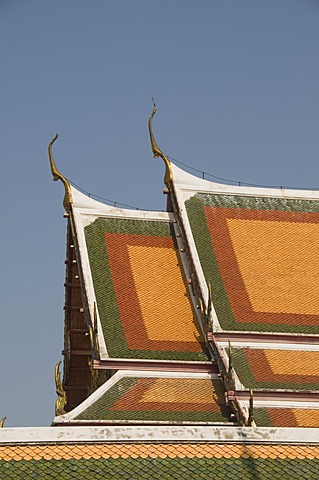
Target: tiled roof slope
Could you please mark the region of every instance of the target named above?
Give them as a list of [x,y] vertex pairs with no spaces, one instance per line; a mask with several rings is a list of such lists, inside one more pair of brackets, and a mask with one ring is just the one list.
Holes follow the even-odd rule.
[[265,427],[286,427],[319,428],[319,408],[306,408],[308,407],[300,408],[277,408],[269,407],[267,408],[255,408],[254,413],[254,418],[257,425]]
[[77,424],[114,423],[167,423],[171,422],[175,424],[179,423],[196,424],[211,423],[215,424],[231,422],[231,410],[226,406],[223,382],[216,375],[204,374],[168,374],[159,372],[146,374],[141,372],[124,372],[118,371],[115,375],[96,391],[81,405],[68,414],[55,418],[54,425],[60,425],[72,422]]
[[259,389],[268,389],[305,390],[314,391],[318,390],[319,376],[319,351],[264,349],[242,348],[233,348],[233,364],[240,381],[248,388]]
[[178,360],[207,360],[198,322],[190,297],[182,265],[172,221],[159,221],[136,219],[99,217],[84,229],[89,262],[100,320],[108,354],[114,358],[126,358]]
[[124,480],[153,479],[186,479],[194,478],[205,480],[209,478],[219,479],[264,480],[287,479],[285,478],[317,480],[319,475],[319,446],[286,445],[222,444],[143,443],[85,444],[67,445],[8,446],[0,447],[0,478],[5,479],[35,478],[42,479],[100,479],[111,478]]
[[319,294],[319,285],[317,280],[319,272],[319,263],[316,248],[319,231],[319,201],[244,196],[219,194],[198,193],[185,202],[192,232],[205,278],[212,286],[213,301],[219,321],[223,329],[234,330],[318,333],[319,311],[314,300]]
[[318,395],[319,310],[317,306],[319,295],[319,258],[317,249],[319,234],[319,192],[223,185],[194,177],[171,164],[170,200],[179,222],[185,247],[192,262],[194,286],[202,312],[203,327],[215,355],[226,390],[226,397],[244,423],[273,426],[318,426]]

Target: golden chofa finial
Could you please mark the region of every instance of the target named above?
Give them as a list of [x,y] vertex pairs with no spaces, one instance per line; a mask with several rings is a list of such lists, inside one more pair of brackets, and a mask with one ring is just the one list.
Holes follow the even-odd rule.
[[66,413],[64,409],[65,406],[67,402],[66,395],[66,394],[63,388],[60,371],[60,366],[62,362],[60,361],[56,364],[55,369],[55,381],[56,391],[58,398],[56,399],[55,406],[55,415],[57,416],[62,415]]
[[56,181],[61,180],[64,186],[65,190],[65,194],[64,198],[63,205],[66,211],[69,211],[70,209],[71,204],[73,203],[71,189],[70,185],[67,179],[60,173],[55,164],[54,157],[53,159],[52,149],[53,143],[57,140],[58,136],[58,134],[56,134],[49,144],[48,149],[48,151],[50,163],[53,180]]
[[4,423],[7,417],[6,416],[4,417],[0,420],[0,428],[3,428],[4,427]]
[[172,175],[171,164],[168,158],[167,157],[161,150],[157,145],[153,134],[152,127],[152,121],[155,114],[157,110],[156,107],[155,103],[153,101],[153,110],[151,115],[149,118],[148,125],[149,131],[152,150],[154,158],[156,158],[161,157],[163,160],[165,164],[166,171],[165,172],[164,181],[167,187],[169,188],[172,180]]

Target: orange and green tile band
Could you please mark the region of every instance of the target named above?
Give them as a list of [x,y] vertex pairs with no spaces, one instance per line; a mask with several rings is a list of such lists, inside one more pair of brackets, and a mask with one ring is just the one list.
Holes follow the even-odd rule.
[[292,478],[296,480],[317,480],[319,475],[319,447],[250,445],[182,444],[76,444],[67,445],[20,447],[1,447],[0,452],[0,478],[6,480],[26,478],[34,478],[43,480],[64,479],[88,480],[92,478],[100,480],[110,478],[117,480],[139,480],[143,479],[168,480],[188,480],[193,477],[199,480],[208,480],[206,478],[238,480],[280,480]]
[[10,446],[0,447],[0,459],[5,461],[38,460],[45,459],[43,460],[97,459],[102,458],[106,459],[129,458],[181,458],[210,458],[243,459],[247,458],[262,459],[315,459],[319,459],[319,446],[285,445],[256,445],[234,444],[131,444],[115,443],[117,444],[85,444],[33,446]]
[[219,321],[223,329],[299,333],[317,333],[319,314],[313,301],[319,294],[319,285],[317,281],[319,270],[319,261],[315,249],[319,231],[319,201],[314,201],[232,196],[233,195],[197,194],[186,202],[189,220],[205,278],[212,286],[212,297]]
[[125,377],[120,380],[90,406],[77,416],[76,420],[112,420],[147,421],[199,422],[203,423],[207,422],[229,423],[230,411],[226,406],[223,386],[220,379],[207,379],[165,378]]
[[247,388],[270,389],[309,390],[318,390],[319,375],[318,373],[319,363],[319,352],[315,351],[287,350],[242,348],[244,349],[233,348],[233,365],[240,380]]
[[202,361],[207,360],[197,318],[191,301],[180,257],[176,246],[173,226],[171,222],[140,220],[99,218],[85,228],[85,233],[90,265],[99,314],[108,352],[111,357],[171,360]]
[[270,407],[266,408],[256,408],[254,412],[254,416],[258,425],[261,426],[288,427],[315,428],[319,428],[319,409],[299,408],[273,408]]

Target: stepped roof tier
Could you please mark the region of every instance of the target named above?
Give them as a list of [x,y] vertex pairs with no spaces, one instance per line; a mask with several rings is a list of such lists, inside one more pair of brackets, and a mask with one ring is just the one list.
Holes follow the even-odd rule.
[[316,305],[319,294],[318,286],[319,262],[317,251],[319,208],[319,192],[222,185],[196,178],[171,164],[171,201],[179,215],[179,221],[194,269],[199,299],[208,314],[202,328],[206,331],[207,337],[225,381],[226,395],[229,401],[235,401],[245,417],[250,402],[254,403],[254,421],[261,425],[318,426],[317,410],[319,406],[318,384],[319,376],[319,317]]
[[52,154],[52,140],[49,151],[53,179],[62,181],[65,189],[64,205],[68,219],[67,242],[63,381],[60,377],[59,363],[56,368],[56,414],[51,428],[27,430],[0,429],[0,458],[8,479],[19,476],[23,468],[33,475],[41,470],[43,478],[52,478],[53,464],[62,478],[98,478],[108,476],[116,478],[222,478],[235,476],[244,479],[319,478],[319,410],[319,311],[317,306],[319,269],[317,242],[319,235],[319,192],[223,185],[195,177],[175,166],[156,144],[152,129],[155,107],[148,123],[153,155],[164,159],[167,202],[167,212],[134,211],[107,206],[88,197],[72,187],[57,169]]

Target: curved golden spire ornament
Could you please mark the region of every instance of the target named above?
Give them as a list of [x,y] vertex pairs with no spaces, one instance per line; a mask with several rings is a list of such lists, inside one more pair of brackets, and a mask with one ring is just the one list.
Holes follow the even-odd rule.
[[49,144],[48,149],[48,151],[50,163],[53,180],[56,181],[61,180],[64,186],[65,190],[65,194],[63,202],[63,205],[66,211],[69,211],[72,203],[73,203],[71,189],[70,185],[67,179],[61,174],[57,168],[53,157],[52,150],[53,143],[57,140],[58,136],[58,134],[56,134]]
[[154,158],[156,158],[160,157],[164,160],[166,171],[165,169],[164,183],[166,184],[167,188],[169,188],[172,181],[172,173],[170,160],[167,157],[158,146],[155,140],[152,129],[152,121],[155,114],[157,110],[155,103],[153,103],[153,110],[151,116],[149,117],[148,124],[149,132],[150,136],[151,146]]
[[4,423],[7,418],[6,416],[4,417],[0,420],[0,428],[3,428],[4,427]]
[[55,406],[55,415],[57,416],[62,415],[66,413],[64,409],[65,406],[67,402],[66,395],[66,394],[63,388],[60,371],[60,366],[62,362],[60,361],[56,364],[55,369],[55,381],[56,391],[58,398],[56,399]]

